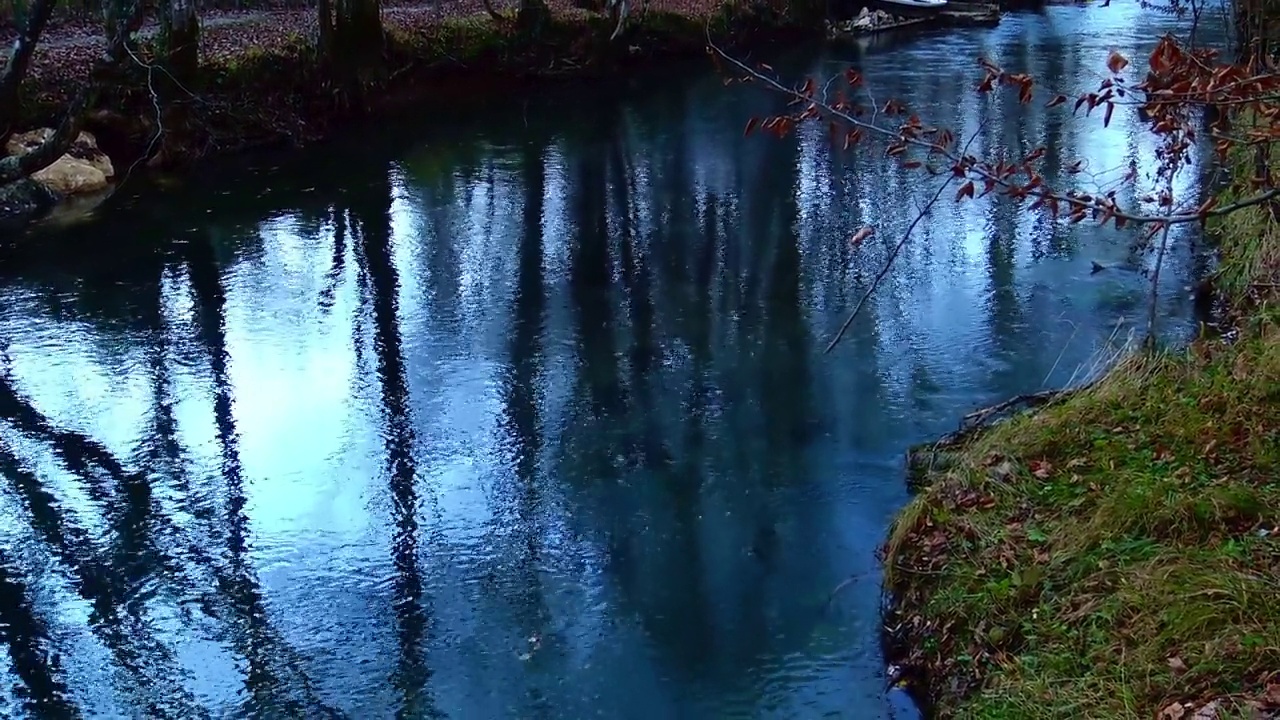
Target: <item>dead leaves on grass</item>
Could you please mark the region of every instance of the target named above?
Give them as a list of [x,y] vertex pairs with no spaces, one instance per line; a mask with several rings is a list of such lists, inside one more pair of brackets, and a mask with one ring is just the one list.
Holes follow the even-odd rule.
[[[1262,692],[1254,696],[1241,698],[1220,697],[1208,699],[1172,702],[1164,706],[1157,715],[1157,720],[1222,720],[1228,717],[1233,718],[1242,717],[1260,720],[1269,720],[1280,717],[1280,679],[1267,684]],[[1186,673],[1188,667],[1176,656],[1169,659],[1170,666],[1176,674]]]

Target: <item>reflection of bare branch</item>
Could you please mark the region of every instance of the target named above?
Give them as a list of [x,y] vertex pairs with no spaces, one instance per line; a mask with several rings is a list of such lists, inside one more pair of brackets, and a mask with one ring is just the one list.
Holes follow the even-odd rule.
[[102,563],[88,533],[64,518],[55,498],[35,474],[26,469],[0,437],[0,476],[10,479],[30,518],[31,526],[56,558],[73,574],[78,594],[93,607],[90,626],[121,668],[126,671],[148,717],[209,717],[207,713],[181,683],[181,675],[172,651],[156,638],[147,622],[137,614],[138,606],[113,571]]
[[84,435],[57,427],[28,401],[17,394],[7,376],[0,379],[0,417],[11,422],[18,430],[47,441],[68,464],[79,469],[87,470],[91,464],[98,466],[122,486],[133,485],[141,479],[137,474],[127,471],[122,463],[102,444]]
[[32,717],[65,718],[80,718],[82,713],[69,701],[68,690],[57,653],[48,652],[43,646],[50,642],[48,627],[31,602],[29,589],[13,566],[4,549],[0,547],[0,639],[8,645],[12,671],[26,687],[22,704]]

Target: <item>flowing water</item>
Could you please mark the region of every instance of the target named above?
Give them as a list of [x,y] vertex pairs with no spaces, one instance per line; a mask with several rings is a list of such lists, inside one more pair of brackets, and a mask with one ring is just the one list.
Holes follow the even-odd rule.
[[[698,65],[609,88],[587,86],[506,97],[493,104],[404,118],[296,157],[228,165],[169,188],[132,189],[91,222],[27,237],[0,269],[0,338],[5,344],[0,420],[0,710],[5,717],[536,718],[912,717],[887,684],[879,637],[880,577],[875,551],[906,495],[901,467],[905,447],[954,428],[961,414],[1012,395],[1076,381],[1091,361],[1146,320],[1150,259],[1129,253],[1134,236],[1018,211],[991,198],[956,205],[947,191],[833,353],[821,352],[936,186],[882,156],[836,154],[818,126],[782,140],[742,136],[746,119],[782,103]],[[1008,17],[998,29],[941,32],[782,59],[781,70],[832,75],[856,61],[879,102],[896,95],[926,118],[954,127],[978,155],[1050,146],[1049,183],[1077,156],[1101,178],[1152,165],[1152,144],[1134,113],[1121,108],[1110,126],[1012,99],[982,100],[973,91],[979,53],[1067,92],[1095,87],[1110,49],[1139,54],[1170,21],[1121,3]],[[1158,311],[1167,335],[1193,326],[1189,285],[1199,271],[1190,233],[1178,234],[1165,265]],[[848,238],[865,224],[876,233],[856,248]],[[1192,194],[1200,175],[1189,171],[1180,182]]]

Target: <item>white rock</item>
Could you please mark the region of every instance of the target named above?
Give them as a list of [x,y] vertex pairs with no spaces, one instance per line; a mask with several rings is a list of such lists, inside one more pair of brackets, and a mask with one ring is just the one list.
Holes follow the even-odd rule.
[[31,175],[33,180],[64,196],[101,191],[110,185],[108,178],[102,170],[87,161],[64,155],[52,164]]
[[[101,191],[109,186],[110,180],[116,174],[110,158],[97,147],[96,139],[89,132],[81,132],[68,151],[49,166],[33,174],[32,179],[54,191],[66,196]],[[49,127],[11,136],[5,148],[7,154],[21,156],[33,151],[55,132]]]

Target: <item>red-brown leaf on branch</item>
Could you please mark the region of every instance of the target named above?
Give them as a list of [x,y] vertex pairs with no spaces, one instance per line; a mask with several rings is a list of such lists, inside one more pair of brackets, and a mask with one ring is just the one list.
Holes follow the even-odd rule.
[[1217,203],[1217,196],[1212,196],[1201,205],[1197,209],[1197,214],[1203,217],[1209,213]]
[[861,130],[858,128],[854,128],[846,133],[843,146],[843,149],[847,150],[851,146],[857,143],[861,136]]
[[1088,94],[1081,94],[1077,100],[1073,108],[1073,114],[1077,112],[1083,104],[1085,104],[1088,100]]
[[995,76],[989,73],[988,73],[980,83],[977,88],[978,93],[986,93],[991,92],[994,88],[994,82]]
[[815,88],[815,84],[813,78],[806,78],[805,82],[798,92],[805,97],[811,97]]
[[772,66],[764,63],[759,63],[758,67],[762,70],[769,72],[771,72],[774,70]]
[[874,231],[871,226],[862,226],[850,239],[850,244],[855,247],[857,247],[866,239],[872,235]]
[[1130,63],[1127,59],[1117,51],[1112,50],[1107,61],[1107,66],[1112,74],[1118,74]]
[[991,179],[984,180],[984,188],[982,192],[978,197],[982,197],[988,194],[994,190],[997,185],[996,181]]
[[1019,95],[1019,100],[1020,104],[1029,104],[1032,99],[1032,82],[1029,80],[1021,84]]
[[913,160],[902,163],[902,167],[905,169],[915,169],[920,167],[924,164],[920,161],[916,160]]
[[896,156],[905,152],[907,148],[906,144],[901,142],[895,142],[886,149],[886,155],[891,156]]
[[751,133],[759,123],[759,118],[753,117],[748,120],[744,132],[744,137],[749,136]]
[[975,188],[973,181],[971,180],[962,185],[955,195],[955,201],[957,202],[966,197],[971,198],[974,196]]
[[1149,59],[1150,70],[1158,75],[1166,74],[1175,64],[1181,60],[1182,53],[1171,35],[1164,35],[1153,50]]
[[1081,172],[1083,165],[1083,159],[1079,159],[1067,167],[1066,170],[1069,174],[1075,174]]
[[1106,108],[1104,118],[1104,127],[1108,127],[1112,117],[1115,107],[1114,103],[1108,101],[1106,104]]
[[1038,146],[1023,159],[1023,163],[1026,164],[1033,162],[1042,158],[1046,153],[1046,148],[1043,146]]
[[1066,96],[1059,94],[1049,101],[1045,106],[1047,108],[1052,108],[1062,104],[1067,100]]
[[858,87],[862,82],[862,77],[860,72],[852,68],[848,68],[845,72],[845,77],[847,82],[850,87]]

